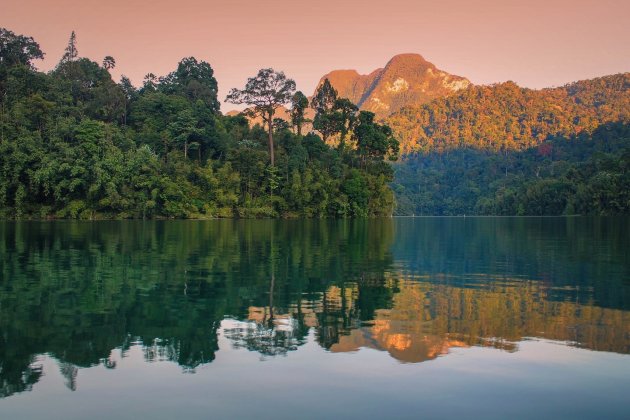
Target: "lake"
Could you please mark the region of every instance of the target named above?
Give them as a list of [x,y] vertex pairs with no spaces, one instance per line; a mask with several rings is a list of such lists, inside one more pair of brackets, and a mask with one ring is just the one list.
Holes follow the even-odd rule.
[[248,418],[441,418],[453,416],[496,418],[627,418],[630,406],[630,218],[403,218],[368,220],[208,221],[0,222],[0,419]]

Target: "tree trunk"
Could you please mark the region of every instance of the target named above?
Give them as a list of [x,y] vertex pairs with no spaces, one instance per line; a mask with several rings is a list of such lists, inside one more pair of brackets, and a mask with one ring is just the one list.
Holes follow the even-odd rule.
[[275,166],[274,152],[273,133],[273,113],[271,112],[269,113],[268,122],[268,139],[269,145],[270,159],[270,163],[272,167]]

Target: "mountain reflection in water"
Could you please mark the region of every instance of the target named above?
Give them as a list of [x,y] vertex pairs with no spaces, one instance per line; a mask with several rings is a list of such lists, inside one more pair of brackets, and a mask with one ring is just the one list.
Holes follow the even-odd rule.
[[[38,357],[45,354],[55,359],[69,389],[76,389],[79,369],[100,364],[112,370],[119,366],[110,356],[115,348],[124,353],[134,346],[142,346],[145,361],[169,361],[179,364],[185,372],[195,372],[199,366],[213,362],[217,352],[241,348],[259,353],[263,359],[296,352],[311,339],[331,353],[354,352],[366,347],[386,352],[401,363],[430,361],[456,347],[491,347],[511,352],[518,351],[521,340],[540,337],[587,349],[630,354],[630,234],[628,218],[424,218],[356,221],[268,221],[42,222],[0,223],[0,397],[32,389],[45,373]],[[219,347],[219,334],[223,334],[231,346]]]

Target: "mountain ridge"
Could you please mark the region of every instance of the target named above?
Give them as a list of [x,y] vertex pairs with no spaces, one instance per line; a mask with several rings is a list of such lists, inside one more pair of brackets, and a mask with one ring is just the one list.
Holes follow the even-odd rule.
[[413,53],[404,53],[393,56],[384,67],[375,70],[368,74],[363,75],[352,69],[340,70],[333,70],[322,77],[317,86],[318,87],[327,79],[338,92],[339,96],[348,98],[362,110],[374,112],[378,118],[383,118],[407,106],[414,105],[421,105],[434,99],[450,95],[471,85],[470,81],[464,77],[453,75],[439,69],[419,54]]
[[[327,78],[337,92],[339,98],[347,98],[362,110],[374,112],[377,118],[381,120],[406,107],[423,105],[433,100],[454,94],[472,85],[470,81],[464,77],[453,75],[437,68],[434,64],[426,60],[422,55],[415,53],[403,53],[393,56],[384,67],[378,68],[367,74],[361,74],[355,69],[335,69],[323,75],[313,91],[313,95]],[[279,107],[275,117],[290,120],[288,109],[284,107]],[[312,119],[316,112],[309,107],[306,112],[307,118]],[[250,124],[262,124],[262,118],[252,118]],[[238,115],[240,111],[230,110],[225,115]]]

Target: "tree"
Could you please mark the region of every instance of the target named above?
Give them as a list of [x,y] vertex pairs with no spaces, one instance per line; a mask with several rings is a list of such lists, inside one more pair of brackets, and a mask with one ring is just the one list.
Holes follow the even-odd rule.
[[111,56],[107,55],[109,56],[104,57],[103,62],[102,64],[105,69],[110,70],[114,68],[116,64],[115,59]]
[[338,96],[338,92],[334,88],[328,79],[326,78],[322,84],[318,87],[315,94],[311,100],[311,107],[318,112],[327,111],[333,110],[332,109]]
[[346,98],[338,98],[335,102],[334,107],[337,123],[337,128],[340,134],[340,139],[338,148],[342,153],[345,148],[345,140],[348,135],[355,127],[357,120],[358,107]]
[[218,85],[212,68],[209,63],[202,61],[198,61],[193,57],[187,57],[180,61],[176,70],[159,79],[159,90],[168,94],[177,94],[185,97],[192,101],[200,100],[215,113],[219,111],[220,105],[217,97]]
[[0,28],[0,67],[9,67],[17,65],[24,65],[32,69],[32,60],[44,58],[44,54],[41,50],[39,44],[31,37],[27,37],[22,35],[18,35],[4,28]]
[[[73,101],[77,104],[81,103],[86,106],[92,106],[96,96],[103,96],[103,92],[99,92],[99,90],[108,89],[115,85],[109,72],[97,63],[85,58],[81,58],[73,61],[62,61],[52,73],[61,87],[71,93]],[[110,102],[105,98],[101,98],[101,102]]]
[[333,87],[327,78],[317,89],[315,94],[311,100],[311,107],[317,112],[313,122],[313,127],[321,133],[324,141],[326,142],[328,138],[338,132],[339,132],[339,123],[338,116],[334,111],[335,102],[337,101],[337,92]]
[[143,82],[143,91],[155,91],[157,85],[158,79],[153,73],[149,73],[145,75]]
[[274,118],[273,121],[274,128],[276,132],[279,132],[283,130],[289,130],[290,126],[289,122],[284,119],[280,118]]
[[386,125],[382,125],[374,122],[375,114],[368,111],[360,111],[358,119],[358,123],[354,131],[357,144],[357,150],[364,166],[367,160],[372,160],[376,161],[383,160],[385,156],[389,156],[390,160],[397,160],[399,149],[399,142],[393,137],[391,128]]
[[126,76],[122,74],[119,86],[124,94],[125,98],[124,107],[123,121],[123,125],[126,125],[127,121],[127,117],[129,112],[129,106],[132,102],[138,98],[138,93],[136,89],[133,85],[130,79]]
[[295,91],[296,84],[292,79],[288,79],[283,72],[277,72],[271,68],[260,69],[256,77],[249,78],[243,90],[232,89],[226,98],[226,101],[236,104],[245,104],[249,106],[245,113],[251,116],[261,116],[268,129],[268,139],[270,155],[270,162],[271,166],[275,166],[274,155],[273,132],[273,117],[277,108],[287,103],[292,97]]
[[61,60],[61,63],[74,61],[78,56],[78,51],[76,45],[76,35],[74,31],[72,31],[66,48]]
[[301,91],[297,91],[293,96],[291,100],[291,109],[290,113],[291,121],[292,126],[296,129],[296,133],[301,136],[301,130],[303,125],[306,121],[305,115],[305,111],[309,104],[308,99]]
[[[0,28],[0,142],[4,141],[5,121],[5,111],[7,100],[9,81],[8,73],[10,73],[9,68],[17,66],[25,66],[29,69],[33,70],[32,60],[37,59],[42,59],[44,55],[39,46],[33,38],[15,34],[11,31],[4,28]],[[22,71],[26,74],[31,73],[28,71]]]
[[197,122],[191,109],[185,109],[177,114],[174,121],[168,125],[168,129],[172,138],[178,143],[183,145],[184,157],[188,158],[188,151],[190,146],[199,147],[198,142],[188,143],[191,139],[200,134],[200,130],[196,126]]

